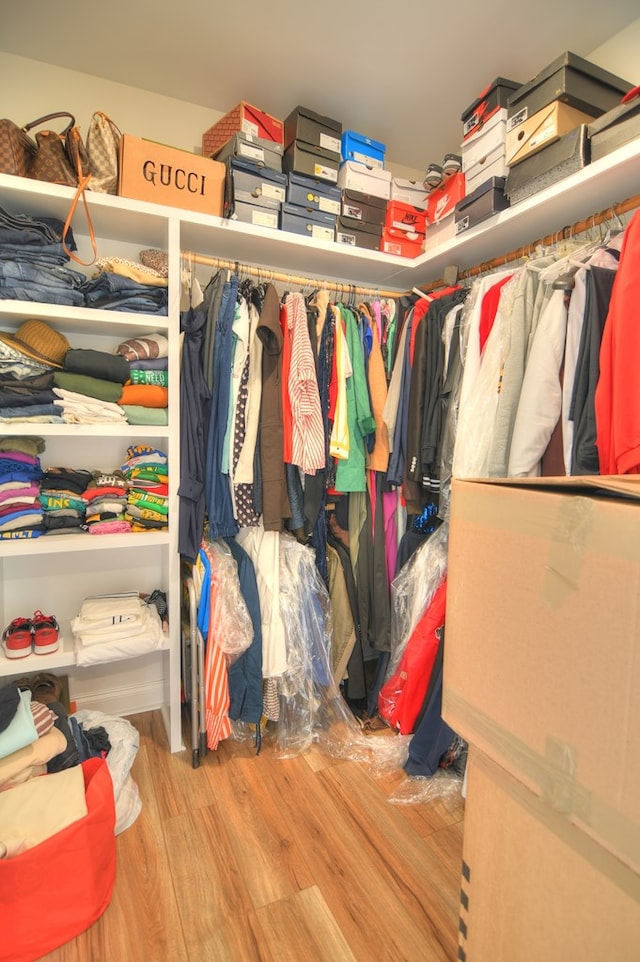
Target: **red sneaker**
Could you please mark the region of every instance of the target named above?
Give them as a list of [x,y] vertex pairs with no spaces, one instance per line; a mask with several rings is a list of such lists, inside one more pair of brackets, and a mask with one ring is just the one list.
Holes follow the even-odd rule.
[[59,626],[55,616],[45,616],[40,610],[36,610],[33,615],[32,622],[33,629],[34,651],[35,654],[49,654],[58,650],[59,644]]
[[25,657],[31,654],[32,650],[32,625],[29,619],[17,617],[4,630],[2,638],[2,646],[7,658],[14,659]]

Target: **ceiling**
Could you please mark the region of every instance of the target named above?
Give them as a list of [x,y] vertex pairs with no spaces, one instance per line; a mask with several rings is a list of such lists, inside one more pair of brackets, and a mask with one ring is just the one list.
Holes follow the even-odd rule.
[[55,4],[32,0],[0,3],[0,48],[9,53],[43,61],[224,112],[243,99],[282,119],[299,103],[343,122],[343,126],[387,144],[387,159],[419,171],[460,146],[462,112],[497,75],[525,83],[565,50],[586,56],[639,17],[638,0],[528,0],[460,0],[452,5],[425,0],[368,1],[326,0],[316,4],[298,0],[217,0],[182,0],[177,4],[147,0],[113,0],[107,5],[70,0]]

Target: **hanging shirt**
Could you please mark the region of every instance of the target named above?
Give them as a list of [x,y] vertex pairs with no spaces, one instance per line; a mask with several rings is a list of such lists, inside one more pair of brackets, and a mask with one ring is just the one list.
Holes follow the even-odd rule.
[[292,419],[292,463],[309,475],[325,468],[325,440],[315,362],[309,336],[305,303],[302,293],[293,293],[286,297],[287,322],[291,337],[291,361],[288,378],[288,385]]

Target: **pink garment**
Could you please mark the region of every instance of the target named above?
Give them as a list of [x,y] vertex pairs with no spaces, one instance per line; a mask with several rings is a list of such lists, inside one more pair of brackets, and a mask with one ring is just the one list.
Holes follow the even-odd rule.
[[221,740],[230,736],[232,730],[228,714],[230,703],[227,656],[221,649],[215,631],[217,621],[215,614],[220,586],[217,579],[215,562],[204,543],[203,547],[209,559],[210,565],[210,593],[209,616],[204,666],[205,712],[205,724],[207,736],[207,747],[211,750],[216,750]]
[[131,524],[123,520],[110,520],[112,521],[96,522],[88,527],[89,533],[93,535],[102,535],[123,533],[127,533],[131,532]]
[[302,293],[292,293],[286,297],[287,322],[291,335],[291,357],[288,380],[288,386],[292,417],[292,463],[308,474],[314,474],[325,467],[325,439],[315,362],[309,336],[305,303]]

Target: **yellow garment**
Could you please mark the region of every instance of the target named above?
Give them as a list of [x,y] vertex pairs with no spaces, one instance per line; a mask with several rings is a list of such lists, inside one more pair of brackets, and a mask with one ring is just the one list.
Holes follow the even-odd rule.
[[96,262],[97,272],[96,277],[102,272],[109,272],[124,276],[144,285],[164,287],[168,287],[168,278],[160,275],[152,269],[146,268],[142,265],[122,258],[114,257],[111,258],[103,257]]
[[345,460],[349,458],[350,444],[348,422],[346,379],[352,375],[352,370],[346,338],[344,324],[340,310],[336,305],[331,305],[335,315],[335,330],[334,349],[336,357],[337,389],[337,394],[334,418],[330,439],[330,456]]

